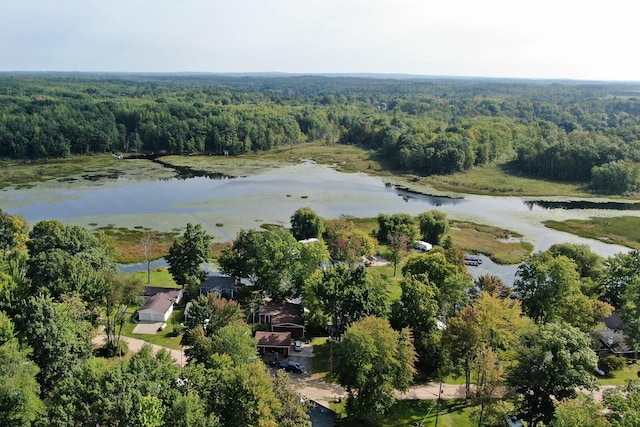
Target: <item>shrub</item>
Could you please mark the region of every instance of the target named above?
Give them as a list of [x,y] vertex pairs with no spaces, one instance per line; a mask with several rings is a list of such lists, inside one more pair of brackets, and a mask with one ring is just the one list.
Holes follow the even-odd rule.
[[626,366],[626,361],[624,358],[613,355],[609,355],[600,359],[598,363],[599,368],[603,370],[606,373],[610,375],[622,369]]

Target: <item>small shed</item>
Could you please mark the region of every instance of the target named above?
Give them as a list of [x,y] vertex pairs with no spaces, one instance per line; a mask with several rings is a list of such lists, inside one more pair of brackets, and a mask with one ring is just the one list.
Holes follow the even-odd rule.
[[257,331],[255,336],[257,343],[257,351],[262,355],[269,353],[277,353],[287,357],[291,346],[291,332],[281,332]]

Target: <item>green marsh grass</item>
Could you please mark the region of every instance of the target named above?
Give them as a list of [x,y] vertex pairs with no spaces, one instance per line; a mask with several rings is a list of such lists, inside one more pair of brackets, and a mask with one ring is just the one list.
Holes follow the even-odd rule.
[[543,222],[544,225],[553,229],[566,232],[577,235],[582,237],[595,239],[603,242],[621,245],[634,249],[640,249],[640,217],[630,216],[622,216],[620,217],[594,217],[588,220],[568,220],[560,222],[551,220]]

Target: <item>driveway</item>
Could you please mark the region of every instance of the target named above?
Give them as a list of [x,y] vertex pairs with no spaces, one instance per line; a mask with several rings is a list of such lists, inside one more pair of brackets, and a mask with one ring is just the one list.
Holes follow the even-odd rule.
[[138,334],[142,334],[153,335],[157,333],[161,327],[164,322],[156,322],[140,321],[133,330],[133,333]]

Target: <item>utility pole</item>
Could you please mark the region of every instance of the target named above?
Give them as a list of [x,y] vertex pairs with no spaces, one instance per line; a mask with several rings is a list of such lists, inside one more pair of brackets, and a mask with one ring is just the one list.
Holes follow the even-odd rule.
[[440,382],[439,389],[439,391],[437,399],[437,407],[436,414],[435,427],[439,426],[438,425],[439,416],[440,404],[442,394],[443,390],[442,388],[444,383]]

